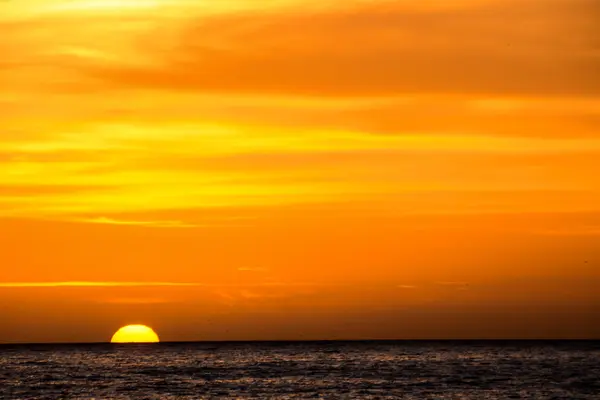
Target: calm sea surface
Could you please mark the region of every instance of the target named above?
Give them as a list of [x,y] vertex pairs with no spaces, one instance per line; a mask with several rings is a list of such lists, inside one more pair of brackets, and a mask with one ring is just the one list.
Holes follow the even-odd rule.
[[137,345],[72,345],[0,346],[0,399],[193,399],[216,398],[258,399],[352,398],[371,399],[600,399],[600,342],[392,342],[216,343]]

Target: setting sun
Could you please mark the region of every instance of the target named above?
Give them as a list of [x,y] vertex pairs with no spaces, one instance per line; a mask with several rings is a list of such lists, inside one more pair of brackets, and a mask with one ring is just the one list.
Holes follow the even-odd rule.
[[159,343],[159,338],[152,328],[142,325],[130,325],[121,328],[114,334],[111,340],[111,343]]

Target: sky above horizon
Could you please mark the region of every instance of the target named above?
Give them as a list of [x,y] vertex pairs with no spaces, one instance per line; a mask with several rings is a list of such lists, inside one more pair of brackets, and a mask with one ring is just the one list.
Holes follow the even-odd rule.
[[600,337],[600,78],[599,3],[594,0],[272,0],[11,0],[0,4],[0,342],[105,342],[121,326],[140,322],[152,326],[164,340],[344,339],[384,338]]

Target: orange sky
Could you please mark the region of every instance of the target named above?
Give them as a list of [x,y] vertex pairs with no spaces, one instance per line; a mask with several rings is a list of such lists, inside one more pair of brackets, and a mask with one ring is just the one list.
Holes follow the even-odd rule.
[[596,0],[275,0],[14,0],[0,3],[0,342],[107,341],[120,325],[145,322],[167,340],[512,337],[600,337],[600,76],[600,44],[596,25],[600,10]]

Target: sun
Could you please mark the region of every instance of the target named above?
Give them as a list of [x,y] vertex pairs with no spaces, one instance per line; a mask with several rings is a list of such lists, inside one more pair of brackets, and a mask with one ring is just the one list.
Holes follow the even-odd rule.
[[151,328],[147,326],[143,325],[129,325],[119,329],[113,336],[110,343],[157,343],[160,341],[158,336],[155,331]]

